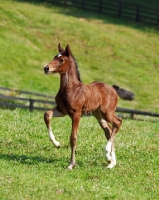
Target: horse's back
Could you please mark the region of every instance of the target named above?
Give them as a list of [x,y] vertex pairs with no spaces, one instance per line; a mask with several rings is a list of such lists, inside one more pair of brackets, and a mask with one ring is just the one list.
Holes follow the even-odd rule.
[[113,87],[105,83],[97,81],[96,81],[94,82],[93,82],[89,84],[93,93],[93,95],[95,95],[96,97],[97,94],[101,96],[105,99],[105,98],[109,98],[113,97],[111,98],[117,97],[117,94]]
[[83,92],[85,101],[83,107],[83,112],[91,112],[95,110],[100,107],[105,108],[107,108],[111,106],[114,108],[116,107],[117,101],[118,98],[116,93],[114,89],[110,86],[102,82],[98,82],[96,81],[86,85],[85,86]]
[[100,107],[101,109],[106,110],[109,108],[113,111],[116,106],[117,102],[117,94],[113,88],[113,87],[102,82],[98,82],[96,81],[89,84],[81,84],[79,85],[75,88],[70,90],[68,95],[61,94],[60,91],[57,95],[55,99],[58,107],[63,113],[67,114],[71,113],[75,111],[79,112],[86,113],[92,112]]

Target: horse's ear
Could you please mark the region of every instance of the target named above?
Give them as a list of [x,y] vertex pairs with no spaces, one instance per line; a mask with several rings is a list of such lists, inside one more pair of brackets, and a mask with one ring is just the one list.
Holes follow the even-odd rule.
[[59,42],[58,47],[59,53],[65,52],[64,51],[64,50],[61,46]]
[[67,43],[66,49],[65,47],[65,52],[66,56],[72,55],[72,53],[69,45]]

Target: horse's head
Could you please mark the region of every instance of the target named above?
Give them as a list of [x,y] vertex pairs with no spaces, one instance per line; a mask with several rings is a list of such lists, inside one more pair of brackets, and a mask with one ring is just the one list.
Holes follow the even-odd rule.
[[58,72],[61,74],[66,72],[68,67],[69,58],[72,54],[69,46],[68,44],[65,49],[62,48],[60,44],[60,42],[58,46],[59,54],[56,55],[51,62],[50,62],[44,66],[44,73],[46,74],[50,74]]

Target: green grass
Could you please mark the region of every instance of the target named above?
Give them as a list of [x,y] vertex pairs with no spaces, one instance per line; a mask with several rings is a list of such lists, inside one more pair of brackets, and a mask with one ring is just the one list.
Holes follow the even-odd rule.
[[147,200],[151,199],[156,200],[159,198],[159,172],[158,168],[159,164],[159,132],[159,123],[156,121],[152,122],[146,121],[123,120],[123,124],[121,129],[115,139],[117,159],[117,166],[111,170],[106,169],[107,163],[104,154],[105,138],[101,129],[93,117],[82,117],[80,123],[76,156],[77,167],[72,171],[66,170],[70,157],[70,153],[69,140],[71,124],[68,117],[57,119],[53,119],[52,123],[57,140],[61,142],[61,148],[57,149],[49,142],[46,129],[43,120],[43,113],[39,112],[31,113],[27,111],[18,109],[13,111],[7,110],[1,110],[0,121],[0,152],[0,164],[1,168],[0,179],[1,190],[0,197],[1,200],[42,199],[40,200],[52,199],[56,199],[60,200],[65,199],[73,200],[102,199],[104,200],[109,199],[125,200],[129,199],[140,200]]
[[9,1],[1,1],[0,4],[0,60],[1,58],[0,67],[1,71],[0,76],[0,85],[13,88],[39,92],[55,95],[59,87],[59,75],[47,76],[43,74],[43,66],[50,61],[57,52],[57,45],[60,41],[64,47],[67,43],[71,46],[72,51],[78,62],[82,80],[85,84],[95,80],[103,81],[111,85],[115,84],[134,92],[136,96],[136,100],[132,103],[128,103],[120,100],[118,106],[155,112],[159,112],[159,102],[158,104],[159,94],[157,91],[159,76],[159,62],[158,58],[159,50],[159,35],[157,30],[141,25],[111,18],[96,13],[86,12],[81,10],[65,8],[53,7],[41,3],[34,4],[25,2]]
[[[18,109],[12,110],[2,109],[0,113],[0,164],[1,168],[0,179],[0,200],[42,199],[40,200],[56,199],[60,200],[67,199],[73,200],[101,199],[105,200],[110,199],[159,200],[159,194],[159,139],[159,121],[151,121],[123,120],[123,124],[115,140],[117,159],[117,166],[111,170],[106,169],[107,165],[104,154],[105,139],[102,131],[93,117],[83,117],[80,124],[76,157],[77,167],[71,171],[66,170],[70,157],[69,137],[70,135],[71,123],[68,117],[53,120],[54,133],[61,144],[61,148],[57,149],[49,142],[42,112],[32,112]],[[136,94],[136,100],[130,104],[119,100],[119,106],[143,110],[159,112],[158,94],[159,66],[159,35],[157,30],[128,22],[105,17],[101,15],[74,9],[53,7],[43,4],[35,4],[12,1],[0,1],[0,78],[0,85],[8,87],[45,93],[55,95],[59,86],[59,80],[58,75],[48,76],[43,75],[43,65],[52,59],[57,52],[57,45],[60,41],[63,46],[69,43],[78,62],[82,78],[85,84],[97,79],[111,84],[117,84],[132,91]]]

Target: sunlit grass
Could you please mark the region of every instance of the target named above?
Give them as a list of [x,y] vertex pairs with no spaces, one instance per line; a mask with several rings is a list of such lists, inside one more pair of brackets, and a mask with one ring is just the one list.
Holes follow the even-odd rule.
[[59,75],[47,76],[43,74],[43,66],[50,61],[57,52],[57,45],[60,41],[64,48],[67,43],[70,44],[72,51],[77,60],[82,79],[85,84],[95,80],[103,81],[111,85],[115,84],[128,89],[134,92],[136,96],[136,101],[129,103],[120,100],[119,106],[156,112],[159,112],[159,93],[156,92],[159,78],[159,63],[158,59],[159,49],[159,40],[157,30],[150,28],[115,19],[105,17],[96,13],[87,12],[80,10],[65,8],[53,7],[42,4],[34,4],[11,1],[4,1],[0,3],[0,13],[0,55],[1,59],[0,66],[1,71],[0,76],[0,85],[8,87],[32,91],[47,93],[54,95],[57,93],[59,86]]
[[158,200],[159,194],[158,186],[159,184],[159,173],[158,169],[159,161],[159,140],[157,139],[159,135],[159,125],[157,121],[152,122],[148,121],[123,120],[122,128],[117,135],[115,140],[117,159],[117,166],[111,170],[106,169],[107,163],[104,154],[104,147],[106,143],[104,135],[101,129],[93,117],[85,117],[81,118],[78,137],[78,142],[76,154],[76,159],[77,165],[75,169],[71,171],[66,170],[70,157],[70,151],[69,140],[71,125],[70,119],[68,117],[52,119],[52,123],[57,140],[61,142],[61,148],[57,149],[52,145],[48,139],[47,132],[43,120],[43,113],[39,112],[35,112],[31,113],[27,111],[18,109],[13,111],[7,110],[1,110],[0,121],[0,141],[1,145],[0,167],[1,165],[0,182],[1,188],[0,199],[78,199],[154,199]]
[[[104,148],[106,141],[103,132],[93,117],[83,117],[80,123],[76,156],[77,167],[71,171],[66,170],[70,157],[70,149],[69,140],[71,125],[69,117],[51,120],[56,138],[61,143],[61,148],[57,149],[49,142],[42,112],[30,112],[23,110],[17,109],[15,110],[0,110],[0,164],[1,168],[0,179],[0,199],[4,200],[11,199],[19,200],[24,199],[57,199],[61,200],[68,199],[72,200],[95,199],[126,199],[159,200],[159,194],[159,139],[159,124],[157,120],[150,121],[124,120],[121,129],[115,139],[117,159],[117,166],[111,170],[106,169],[107,165],[104,154]],[[2,86],[45,93],[54,95],[58,92],[59,82],[58,75],[49,76],[43,75],[43,65],[50,61],[57,52],[57,45],[60,41],[63,47],[69,43],[78,62],[83,82],[88,83],[94,80],[100,80],[110,84],[117,84],[134,92],[136,96],[136,101],[129,103],[119,100],[119,106],[159,112],[159,94],[157,90],[159,77],[159,39],[157,30],[123,21],[105,17],[98,14],[74,9],[53,7],[42,4],[34,4],[9,1],[0,1],[0,84]]]

